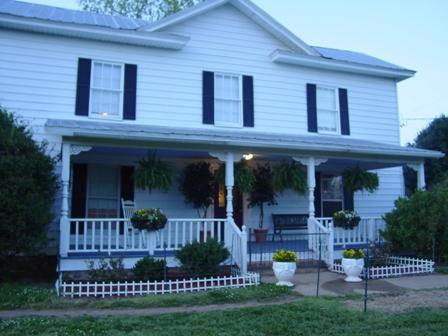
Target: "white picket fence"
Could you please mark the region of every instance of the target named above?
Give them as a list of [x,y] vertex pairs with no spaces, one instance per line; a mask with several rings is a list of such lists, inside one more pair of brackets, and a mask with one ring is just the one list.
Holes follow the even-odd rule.
[[60,296],[73,298],[94,297],[102,297],[100,298],[119,296],[125,296],[154,295],[193,292],[227,288],[239,288],[260,285],[260,274],[251,272],[245,274],[217,277],[175,280],[161,281],[134,281],[130,282],[126,281],[122,282],[68,282],[56,283],[56,290]]
[[[369,279],[378,279],[383,278],[396,277],[406,275],[411,275],[426,274],[433,273],[435,269],[434,268],[435,264],[432,260],[395,256],[388,258],[390,265],[373,267],[369,267]],[[344,274],[344,271],[341,263],[334,263],[330,269],[332,271],[337,273]],[[365,278],[365,268],[361,276]]]

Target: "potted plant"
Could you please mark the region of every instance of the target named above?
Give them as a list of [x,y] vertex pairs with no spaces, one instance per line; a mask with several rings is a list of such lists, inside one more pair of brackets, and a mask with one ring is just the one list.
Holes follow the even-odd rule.
[[343,252],[342,266],[347,277],[345,279],[346,282],[360,282],[363,280],[359,277],[364,267],[364,254],[363,250],[359,249],[348,249]]
[[249,195],[249,207],[259,207],[259,218],[258,229],[254,229],[255,235],[255,239],[258,243],[266,241],[268,230],[264,228],[264,205],[267,204],[268,206],[277,204],[276,199],[277,195],[274,190],[272,180],[272,171],[268,163],[264,165],[257,165],[256,169],[254,169],[255,182]]
[[361,218],[356,211],[342,210],[341,211],[335,212],[333,215],[333,222],[335,227],[341,227],[345,229],[352,229],[358,225],[361,219]]
[[165,214],[161,210],[157,208],[153,208],[149,209],[144,208],[138,210],[134,212],[130,220],[134,228],[144,231],[144,230],[151,231],[156,231],[164,228],[167,222],[167,218]]
[[147,189],[150,191],[155,190],[159,190],[168,191],[172,185],[172,181],[175,175],[173,169],[167,164],[163,162],[157,157],[155,152],[142,159],[139,161],[134,173],[135,183],[138,188],[143,190]]
[[351,192],[363,191],[365,190],[371,193],[378,189],[379,183],[379,178],[376,173],[370,172],[364,170],[359,167],[354,168],[345,170],[342,174],[344,188]]
[[[252,171],[248,165],[246,160],[241,160],[235,164],[234,177],[235,187],[237,187],[241,192],[245,193],[249,193],[252,189],[255,182],[255,177]],[[216,172],[215,177],[216,181],[220,183],[225,183],[225,165],[223,163]]]
[[307,186],[306,173],[302,166],[297,163],[293,161],[289,162],[285,161],[273,167],[273,176],[272,181],[274,190],[280,193],[287,189],[289,189],[299,194],[304,194],[307,190]]
[[281,249],[275,252],[273,258],[273,269],[276,279],[278,280],[277,285],[280,286],[287,286],[292,287],[293,283],[290,281],[293,279],[296,269],[296,264],[297,256],[295,252]]

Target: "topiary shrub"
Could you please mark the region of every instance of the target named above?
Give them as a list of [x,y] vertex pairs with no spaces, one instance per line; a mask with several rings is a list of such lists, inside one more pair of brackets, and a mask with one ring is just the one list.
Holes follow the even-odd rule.
[[132,270],[134,275],[135,280],[143,281],[154,280],[160,280],[164,279],[164,273],[166,265],[165,260],[157,260],[151,257],[144,257],[136,262],[136,263]]
[[223,243],[218,242],[216,239],[210,239],[205,242],[200,242],[194,241],[193,243],[185,245],[183,248],[176,252],[176,257],[180,262],[183,269],[185,271],[191,276],[215,276],[219,274],[219,265],[228,258],[230,254],[227,248],[224,247]]
[[38,143],[33,140],[31,131],[27,126],[16,119],[13,114],[0,107],[0,202],[1,206],[0,215],[0,259],[4,259],[4,271],[0,270],[0,273],[8,272],[7,257],[18,255],[33,255],[47,244],[47,228],[53,218],[52,208],[58,185],[55,172],[56,161],[47,154],[47,145],[43,143]]
[[385,215],[386,226],[382,234],[387,241],[390,242],[392,252],[397,253],[412,253],[422,257],[432,257],[432,241],[434,236],[436,244],[435,252],[437,256],[448,255],[448,187],[443,185],[431,191],[417,191],[409,198],[399,198],[395,203],[395,208],[390,212]]

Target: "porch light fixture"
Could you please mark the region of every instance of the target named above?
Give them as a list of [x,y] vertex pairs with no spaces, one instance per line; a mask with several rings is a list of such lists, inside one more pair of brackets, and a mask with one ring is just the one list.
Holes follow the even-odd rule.
[[253,159],[254,155],[250,153],[249,154],[245,154],[244,153],[243,158],[248,161],[252,159]]

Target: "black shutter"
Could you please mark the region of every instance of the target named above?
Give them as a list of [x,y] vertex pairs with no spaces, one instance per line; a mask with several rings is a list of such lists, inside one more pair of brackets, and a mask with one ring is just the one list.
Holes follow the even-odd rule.
[[349,115],[348,102],[348,96],[347,89],[344,89],[340,88],[339,91],[339,98],[340,112],[341,134],[346,135],[350,135]]
[[254,99],[253,80],[253,76],[243,76],[242,80],[243,90],[243,127],[254,127]]
[[125,64],[124,85],[123,111],[123,120],[136,120],[136,104],[137,82],[137,65],[129,64]]
[[214,124],[214,73],[207,71],[203,71],[203,124]]
[[315,207],[315,217],[322,217],[321,208],[321,174],[318,172],[315,173],[316,185],[314,193],[315,199],[314,203]]
[[349,191],[344,188],[343,194],[344,198],[344,210],[354,211],[354,193],[350,191]]
[[91,59],[79,58],[78,63],[77,86],[76,98],[75,115],[88,116],[89,108],[90,88],[91,66]]
[[[73,168],[71,202],[71,211],[70,218],[86,218],[87,189],[87,174],[88,168],[87,164],[78,164],[74,163]],[[83,223],[79,223],[78,231],[82,234],[84,226]],[[75,226],[73,222],[70,228],[71,234],[75,234]]]
[[307,105],[308,127],[308,132],[317,132],[318,128],[317,121],[317,106],[316,89],[316,85],[314,84],[307,84],[306,87],[307,101]]
[[120,195],[123,200],[129,200],[133,201],[134,199],[134,176],[133,178],[134,171],[134,167],[132,166],[123,166],[122,165],[120,174],[121,188],[121,195]]

